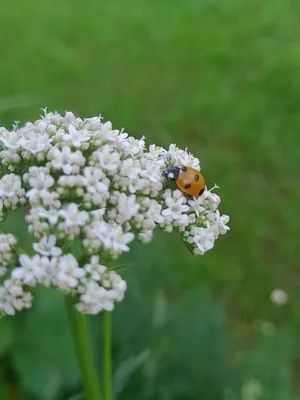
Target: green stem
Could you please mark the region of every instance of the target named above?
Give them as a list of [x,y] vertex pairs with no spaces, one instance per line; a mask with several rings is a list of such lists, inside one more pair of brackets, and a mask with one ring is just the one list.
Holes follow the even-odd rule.
[[78,364],[85,393],[86,400],[102,400],[102,398],[96,373],[90,344],[85,316],[74,309],[74,302],[72,296],[66,296],[66,305],[68,313],[70,327],[73,338]]
[[113,400],[112,389],[112,374],[111,351],[111,312],[105,310],[104,315],[104,352],[103,366],[104,372],[104,388],[105,400]]

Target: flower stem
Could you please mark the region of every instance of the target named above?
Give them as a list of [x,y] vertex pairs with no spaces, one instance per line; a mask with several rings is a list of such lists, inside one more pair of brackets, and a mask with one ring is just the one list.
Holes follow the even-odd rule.
[[85,394],[86,400],[102,400],[102,396],[100,390],[93,359],[85,316],[74,309],[74,302],[72,296],[66,296],[66,305],[68,313],[70,327],[72,335],[78,363]]
[[105,400],[113,400],[112,391],[112,374],[111,351],[111,312],[105,310],[104,315],[104,352],[103,366],[104,372],[104,388]]

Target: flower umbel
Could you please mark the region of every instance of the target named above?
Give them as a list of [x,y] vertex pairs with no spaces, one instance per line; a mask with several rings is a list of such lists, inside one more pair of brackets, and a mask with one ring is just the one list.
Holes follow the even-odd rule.
[[[167,233],[176,230],[181,233],[184,242],[195,255],[201,255],[212,248],[216,239],[227,232],[229,217],[218,212],[220,197],[208,189],[196,200],[179,191],[168,188],[163,172],[168,167],[181,164],[200,170],[200,160],[186,150],[179,149],[174,143],[167,149],[153,145],[146,148],[144,138],[136,139],[121,131],[113,129],[111,122],[103,122],[101,117],[81,119],[70,112],[63,114],[45,112],[40,119],[21,128],[15,126],[13,132],[1,127],[0,136],[1,175],[0,180],[0,218],[4,219],[9,211],[26,205],[28,229],[34,236],[33,256],[17,255],[17,240],[11,235],[0,235],[0,312],[8,314],[31,306],[34,288],[38,285],[51,286],[66,294],[73,294],[77,300],[76,309],[82,313],[97,314],[103,310],[112,311],[115,303],[123,299],[126,291],[126,282],[114,271],[108,268],[109,262],[129,250],[130,243],[135,239],[145,243],[151,241],[154,229],[158,227]],[[81,245],[81,256],[77,260],[71,253],[71,247],[76,239]]]

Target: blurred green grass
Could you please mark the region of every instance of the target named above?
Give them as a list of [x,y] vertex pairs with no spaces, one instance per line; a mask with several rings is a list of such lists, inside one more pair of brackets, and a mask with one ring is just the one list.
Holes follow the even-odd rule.
[[[13,121],[37,119],[41,106],[60,111],[70,110],[84,117],[100,114],[135,136],[146,135],[148,142],[167,146],[171,141],[188,148],[199,157],[209,186],[218,183],[222,211],[231,217],[231,232],[218,240],[214,249],[202,258],[195,258],[180,244],[178,236],[157,234],[151,246],[136,246],[124,260],[125,265],[133,265],[124,272],[129,284],[127,299],[116,309],[114,345],[115,368],[130,356],[150,348],[150,358],[134,372],[121,395],[120,399],[223,399],[244,399],[296,400],[300,392],[298,381],[300,317],[298,263],[300,187],[299,183],[300,133],[300,30],[300,4],[294,0],[276,1],[201,0],[129,1],[29,1],[13,0],[0,2],[0,125],[11,126]],[[77,386],[71,349],[65,344],[68,340],[60,298],[49,292],[41,292],[35,313],[0,323],[0,351],[8,355],[27,394],[25,399],[65,399]],[[270,291],[280,286],[290,294],[290,305],[279,310],[269,302]],[[259,381],[264,389],[259,397],[241,397],[240,386],[251,379]],[[278,327],[273,336],[267,336],[260,331],[263,321],[271,321]],[[91,320],[96,347],[101,333],[100,318]],[[45,341],[51,344],[53,357],[50,363],[41,349]],[[19,231],[19,217],[6,223],[2,229]],[[3,371],[0,380],[4,389],[7,380]],[[24,229],[24,243],[28,240]]]

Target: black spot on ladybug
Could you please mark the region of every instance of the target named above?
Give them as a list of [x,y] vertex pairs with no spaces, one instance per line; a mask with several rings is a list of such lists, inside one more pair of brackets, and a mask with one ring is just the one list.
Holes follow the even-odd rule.
[[202,188],[199,193],[199,197],[200,196],[204,193],[204,190],[206,189]]
[[198,181],[199,179],[199,175],[195,174],[194,177],[194,181]]
[[191,184],[186,184],[185,187],[185,189],[189,189],[191,186]]
[[184,172],[188,171],[187,170],[187,167],[181,167],[181,171]]

